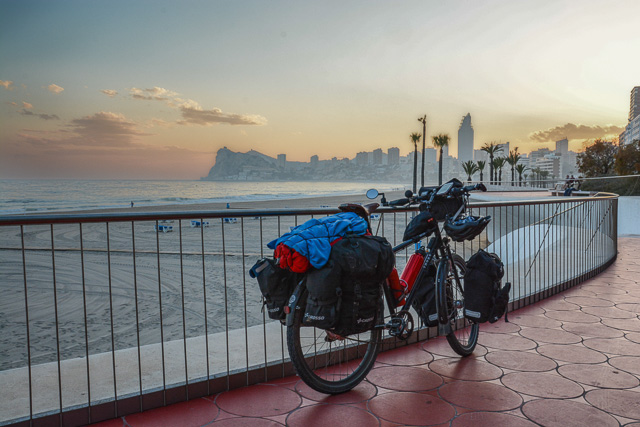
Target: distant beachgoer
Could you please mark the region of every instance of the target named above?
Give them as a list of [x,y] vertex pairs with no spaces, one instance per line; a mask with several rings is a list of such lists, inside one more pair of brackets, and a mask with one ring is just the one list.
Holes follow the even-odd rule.
[[134,204],[133,200],[132,202],[131,200],[131,208],[133,208]]
[[571,184],[570,176],[567,174],[565,179],[565,183],[564,188],[565,189],[569,188]]
[[227,203],[226,206],[227,209],[231,208],[230,207],[230,203]]

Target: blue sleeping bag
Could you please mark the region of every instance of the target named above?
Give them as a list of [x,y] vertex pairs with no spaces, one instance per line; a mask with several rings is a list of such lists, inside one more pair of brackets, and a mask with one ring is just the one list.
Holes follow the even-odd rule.
[[352,212],[344,212],[334,215],[317,219],[311,219],[293,229],[289,232],[270,242],[266,245],[271,249],[275,249],[279,244],[283,243],[288,247],[294,250],[307,258],[312,266],[319,269],[323,267],[328,261],[331,250],[331,243],[335,240],[349,234],[356,235],[364,235],[367,231],[367,224],[365,220]]

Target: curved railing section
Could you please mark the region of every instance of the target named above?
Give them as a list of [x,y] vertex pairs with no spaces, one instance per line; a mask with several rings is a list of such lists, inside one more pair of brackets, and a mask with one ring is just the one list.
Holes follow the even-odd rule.
[[[335,213],[337,209],[323,207],[314,209],[236,210],[155,213],[0,216],[0,324],[2,331],[0,349],[0,426],[43,417],[62,424],[94,422],[293,374],[288,358],[283,325],[264,316],[259,289],[247,272],[256,259],[266,255],[266,243],[310,218]],[[595,197],[472,203],[471,213],[493,216],[492,224],[474,241],[455,245],[455,251],[467,259],[480,248],[497,253],[506,264],[505,280],[513,283],[511,310],[525,306],[588,279],[614,262],[617,252],[617,195],[606,194]],[[382,208],[372,220],[373,230],[397,245],[415,210]],[[423,340],[438,334],[434,327],[418,329],[410,340]],[[411,252],[409,248],[396,259],[401,269]],[[402,344],[387,336],[385,347]]]

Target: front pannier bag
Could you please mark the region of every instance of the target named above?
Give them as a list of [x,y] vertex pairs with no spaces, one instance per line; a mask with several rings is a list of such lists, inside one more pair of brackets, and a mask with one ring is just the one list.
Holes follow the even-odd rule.
[[386,239],[375,236],[348,236],[333,245],[328,263],[322,269],[310,271],[307,275],[308,298],[303,320],[303,324],[329,330],[339,335],[344,336],[363,332],[372,328],[375,324],[381,296],[381,283],[387,278],[394,266],[394,258],[391,246]]
[[257,279],[263,298],[263,304],[266,305],[268,315],[271,319],[278,320],[282,320],[287,316],[284,312],[284,307],[287,303],[290,296],[293,292],[297,281],[297,274],[285,269],[280,268],[275,260],[267,258],[262,258],[250,269],[249,273],[251,277]]
[[500,319],[505,313],[509,299],[510,283],[506,283],[504,287],[500,284],[504,273],[504,267],[499,257],[495,254],[480,250],[469,259],[466,264],[466,271],[464,277],[464,290],[465,304],[464,311],[465,317],[478,323],[488,322],[493,323]]

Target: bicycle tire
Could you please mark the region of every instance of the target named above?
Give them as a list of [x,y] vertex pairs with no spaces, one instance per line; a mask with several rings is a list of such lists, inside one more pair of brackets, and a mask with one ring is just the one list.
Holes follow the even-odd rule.
[[[303,290],[299,301],[303,302],[293,314],[293,324],[287,328],[287,346],[291,361],[298,376],[310,387],[319,392],[327,394],[337,394],[346,392],[357,386],[367,375],[373,366],[381,347],[382,329],[378,327],[366,332],[346,337],[341,340],[325,341],[327,334],[325,330],[303,325],[302,320],[304,313],[304,303],[307,298],[307,291]],[[382,324],[384,305],[381,297],[376,325]]]
[[[443,305],[446,312],[448,321],[451,327],[451,332],[446,335],[446,339],[453,350],[458,354],[462,356],[468,356],[473,353],[478,340],[479,326],[477,323],[470,321],[464,317],[464,287],[463,280],[466,269],[466,264],[463,258],[456,254],[452,254],[452,266],[458,270],[458,281],[450,269],[451,265],[446,258],[441,260],[438,266],[437,277],[438,295],[446,297],[444,298],[438,298],[438,304]],[[439,311],[443,308],[438,307]]]

